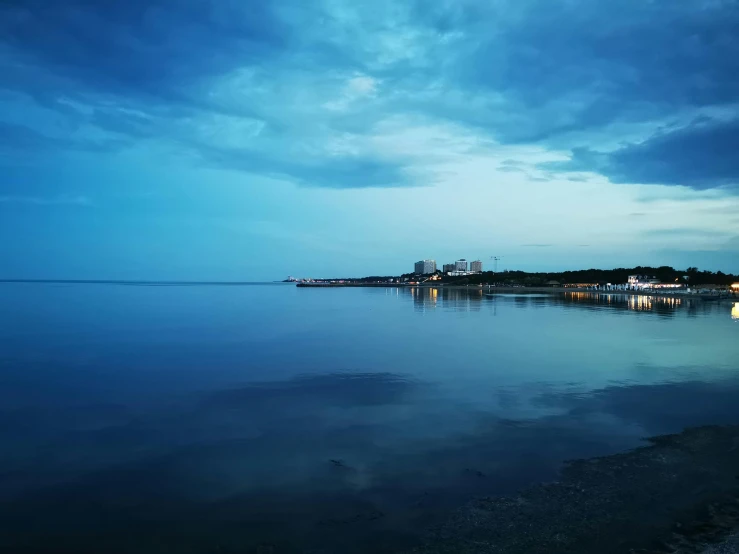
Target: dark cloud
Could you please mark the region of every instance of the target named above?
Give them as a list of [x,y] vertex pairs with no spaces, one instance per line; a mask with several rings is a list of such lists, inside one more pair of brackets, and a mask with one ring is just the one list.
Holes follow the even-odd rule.
[[739,188],[739,158],[736,154],[739,150],[739,120],[724,122],[703,119],[688,126],[670,132],[657,134],[638,144],[631,144],[613,152],[602,153],[586,148],[573,149],[571,161],[545,164],[550,169],[600,172],[616,183],[633,183],[683,185],[698,189],[707,189],[719,187]]
[[[686,3],[665,1],[604,3],[579,0],[562,3],[533,0],[514,4],[453,3],[432,11],[424,20],[440,32],[464,32],[464,39],[453,43],[451,59],[444,67],[448,79],[463,90],[465,98],[482,98],[495,93],[495,102],[458,102],[445,96],[429,109],[489,130],[497,139],[510,143],[538,142],[548,147],[572,149],[574,163],[560,168],[602,172],[615,182],[678,184],[700,189],[736,184],[739,174],[736,158],[737,138],[736,123],[718,123],[703,115],[691,127],[682,129],[666,122],[709,107],[721,107],[734,114],[739,88],[739,1],[714,0]],[[629,145],[606,157],[591,145],[611,141],[628,125],[637,126],[651,123],[654,129],[663,128],[663,134],[638,144]]]
[[[310,156],[290,156],[289,144],[324,141],[331,133],[331,125],[300,122],[294,115],[294,99],[306,87],[292,82],[295,73],[311,69],[317,73],[340,70],[345,62],[343,54],[314,33],[323,23],[320,8],[309,14],[298,2],[251,2],[190,0],[139,0],[111,5],[90,0],[50,3],[40,0],[6,2],[0,5],[1,69],[5,75],[0,87],[31,95],[37,104],[63,114],[78,126],[86,125],[112,134],[116,139],[84,145],[89,148],[102,144],[123,147],[142,139],[164,139],[178,144],[212,165],[287,177],[308,185],[333,187],[404,186],[410,182],[401,165],[369,154],[338,155],[322,151],[323,144],[316,144]],[[224,148],[201,134],[201,121],[222,113],[261,122],[273,143],[246,140],[242,148]],[[80,140],[53,139],[29,129],[24,137],[17,132],[6,139],[17,149],[38,154],[45,149],[80,149]],[[258,83],[239,83],[226,100],[214,98],[213,89],[219,78],[244,69],[261,74]],[[212,134],[229,134],[233,120],[217,124]],[[269,92],[255,92],[251,87],[263,87]],[[321,131],[305,136],[312,126]]]
[[[739,170],[735,159],[737,124],[709,120],[700,110],[733,111],[739,92],[739,2],[726,0],[688,2],[625,0],[614,4],[581,0],[553,3],[546,0],[493,3],[469,1],[412,2],[401,7],[389,0],[368,3],[322,2],[309,9],[296,0],[269,2],[225,0],[131,0],[127,2],[10,0],[0,3],[0,88],[30,95],[37,104],[94,127],[132,140],[159,138],[176,141],[185,133],[171,125],[222,112],[259,121],[281,142],[320,141],[342,132],[369,135],[378,119],[411,112],[466,124],[506,143],[531,143],[572,152],[572,161],[550,169],[599,171],[615,182],[682,184],[699,189],[734,185]],[[230,168],[265,166],[265,171],[323,187],[408,185],[404,164],[367,154],[345,157],[316,152],[315,163],[301,163],[247,144],[242,153],[214,152],[204,140],[202,156]],[[383,93],[362,107],[332,114],[320,108],[324,102],[342,102],[328,84],[355,72],[370,75],[383,83]],[[216,81],[241,69],[257,72],[263,80],[241,83],[226,100],[214,93]],[[657,136],[612,150],[612,144],[631,127],[662,129]],[[316,113],[309,118],[299,113],[305,92],[312,94]],[[505,160],[499,170],[513,172],[523,169],[513,160]],[[674,124],[691,115],[700,117],[688,128]],[[28,136],[17,143],[35,149]],[[84,109],[69,105],[65,98],[81,103]],[[306,139],[305,130],[321,130]]]
[[609,165],[604,174],[616,182],[655,183],[685,185],[698,189],[705,189],[720,186],[739,187],[739,158],[736,154],[739,150],[739,119],[728,122],[714,122],[697,124],[665,134],[657,135],[640,144],[630,145],[609,155]]
[[52,3],[42,0],[19,0],[1,3],[0,8],[0,29],[5,45],[13,50],[16,62],[42,67],[47,71],[74,82],[83,89],[117,95],[145,94],[154,97],[179,97],[182,87],[254,60],[263,61],[286,47],[290,33],[265,2],[208,2],[201,0],[130,0],[126,2],[101,2],[94,0],[74,0]]
[[[536,110],[526,125],[505,125],[496,131],[506,140],[545,140],[561,133],[603,126],[618,120],[637,121],[674,113],[685,108],[733,103],[739,92],[739,39],[735,33],[739,20],[739,3],[716,1],[681,3],[665,1],[643,2],[637,0],[615,3],[596,3],[585,0],[557,3],[538,0],[521,3],[502,16],[503,25],[484,35],[466,62],[458,66],[459,76],[471,88],[501,92],[525,108]],[[476,25],[496,25],[488,19]]]
[[241,170],[249,173],[292,178],[303,184],[331,188],[382,188],[412,186],[419,186],[404,170],[402,165],[369,156],[347,156],[337,157],[297,156],[289,158],[268,153],[258,153],[245,150],[209,147],[202,145],[196,148],[206,164],[211,164],[218,167]]

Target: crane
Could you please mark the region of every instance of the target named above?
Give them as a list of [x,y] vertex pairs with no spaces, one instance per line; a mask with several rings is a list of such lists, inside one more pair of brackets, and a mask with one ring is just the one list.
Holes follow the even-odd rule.
[[[503,257],[501,256],[490,256],[490,259],[493,260],[493,283],[495,283],[495,275],[497,272],[497,265],[498,261]],[[490,287],[490,285],[487,286]]]

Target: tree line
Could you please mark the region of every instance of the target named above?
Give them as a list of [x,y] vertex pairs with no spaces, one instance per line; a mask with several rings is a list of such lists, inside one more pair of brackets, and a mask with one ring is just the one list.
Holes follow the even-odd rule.
[[541,286],[550,281],[556,281],[562,284],[586,283],[597,284],[611,283],[616,284],[626,283],[629,275],[644,275],[658,279],[663,283],[678,282],[694,286],[710,284],[727,285],[739,281],[739,276],[718,271],[713,272],[692,267],[682,270],[667,266],[654,267],[648,266],[638,266],[631,268],[617,268],[608,270],[600,269],[591,269],[556,272],[543,272],[503,271],[495,273],[491,271],[486,271],[480,274],[456,277],[444,276],[442,282],[451,283],[467,283],[471,284],[488,283],[497,283],[530,286]]

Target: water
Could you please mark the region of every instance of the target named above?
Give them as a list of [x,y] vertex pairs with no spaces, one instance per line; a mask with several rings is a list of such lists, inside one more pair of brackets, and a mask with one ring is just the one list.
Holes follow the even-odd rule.
[[640,438],[702,424],[739,422],[739,304],[584,293],[485,296],[480,290],[395,289],[391,288],[299,289],[291,285],[211,286],[135,286],[119,284],[5,284],[0,287],[0,546],[13,552],[352,553],[403,551],[470,497],[510,493],[532,483],[554,479],[564,460],[612,453],[641,444]]

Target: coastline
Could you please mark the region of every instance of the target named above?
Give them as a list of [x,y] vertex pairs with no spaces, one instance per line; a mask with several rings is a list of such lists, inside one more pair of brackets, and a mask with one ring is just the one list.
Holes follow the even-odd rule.
[[[299,283],[295,286],[302,288],[315,288],[320,289],[365,287],[370,288],[397,288],[420,289],[457,290],[466,290],[471,292],[480,291],[485,294],[518,294],[522,295],[529,294],[535,294],[586,293],[602,295],[614,295],[645,296],[699,300],[703,300],[700,294],[669,292],[659,292],[639,290],[621,290],[604,291],[575,287],[519,287],[501,286],[425,284],[411,285],[399,283]],[[722,297],[721,300],[738,300],[730,297]]]
[[560,481],[531,487],[512,497],[482,498],[471,502],[456,512],[447,523],[431,531],[424,544],[406,554],[551,554],[690,553],[736,552],[739,515],[739,425],[689,428],[678,434],[648,438],[649,445],[616,455],[570,462],[562,471]]

